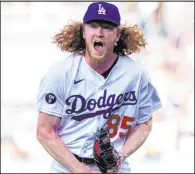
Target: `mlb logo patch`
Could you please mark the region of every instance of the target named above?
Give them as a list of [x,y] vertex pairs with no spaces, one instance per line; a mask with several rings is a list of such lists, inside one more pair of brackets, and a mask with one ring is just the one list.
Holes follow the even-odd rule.
[[52,93],[48,93],[45,97],[46,102],[49,104],[54,104],[56,101],[56,96]]

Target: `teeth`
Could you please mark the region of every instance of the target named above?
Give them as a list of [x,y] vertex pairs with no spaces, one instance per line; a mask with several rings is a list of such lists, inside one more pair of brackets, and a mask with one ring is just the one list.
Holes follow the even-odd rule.
[[102,41],[95,40],[94,42],[101,42],[102,44]]

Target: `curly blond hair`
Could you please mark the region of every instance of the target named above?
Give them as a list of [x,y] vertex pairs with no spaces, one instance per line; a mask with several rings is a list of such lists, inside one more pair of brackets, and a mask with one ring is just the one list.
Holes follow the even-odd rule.
[[[54,39],[53,43],[56,43],[59,48],[63,51],[65,51],[69,52],[83,55],[85,52],[85,48],[86,48],[85,44],[85,40],[83,39],[83,35],[82,31],[83,23],[79,22],[72,22],[72,23],[65,25],[61,32],[55,35],[53,39]],[[121,25],[123,26],[120,26],[121,36],[118,42],[117,41],[117,46],[114,47],[114,52],[117,54],[122,56],[140,52],[141,48],[145,48],[146,44],[147,44],[145,39],[144,38],[144,34],[141,28],[138,27],[138,25],[129,26],[125,25]]]

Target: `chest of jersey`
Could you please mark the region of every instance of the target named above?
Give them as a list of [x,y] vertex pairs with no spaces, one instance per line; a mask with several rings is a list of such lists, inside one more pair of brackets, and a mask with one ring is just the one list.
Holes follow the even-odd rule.
[[[105,80],[101,75],[87,67],[82,64],[76,73],[70,85],[70,87],[66,96],[64,110],[63,114],[67,121],[66,128],[73,128],[80,130],[86,127],[87,128],[94,124],[96,128],[103,127],[107,125],[111,127],[115,125],[119,126],[121,123],[123,128],[129,128],[130,125],[134,124],[135,118],[136,117],[138,89],[138,82],[135,77],[130,75],[120,68],[115,67],[110,73]],[[113,134],[114,137],[114,130],[112,130]]]

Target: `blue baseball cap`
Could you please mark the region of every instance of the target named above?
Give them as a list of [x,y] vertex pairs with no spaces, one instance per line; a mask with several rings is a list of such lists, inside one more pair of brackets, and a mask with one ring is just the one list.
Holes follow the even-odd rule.
[[113,4],[105,2],[95,2],[89,5],[87,10],[83,18],[83,23],[88,23],[88,22],[97,20],[106,21],[113,23],[119,26],[120,26],[120,21],[121,19],[119,11],[117,7]]

